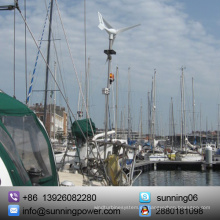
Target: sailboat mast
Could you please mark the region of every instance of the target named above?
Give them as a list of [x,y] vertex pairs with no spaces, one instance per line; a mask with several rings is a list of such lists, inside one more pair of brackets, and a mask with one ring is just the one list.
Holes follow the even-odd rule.
[[120,127],[121,133],[120,131],[121,135],[120,137],[121,139],[124,135],[124,130],[123,123],[124,119],[123,121],[123,114],[121,110],[121,118]]
[[142,138],[142,101],[141,99],[140,110],[139,118],[138,127],[138,139],[141,140]]
[[185,117],[182,115],[186,115],[184,113],[184,78],[183,71],[183,67],[181,67],[182,72],[181,77],[181,135],[180,146],[182,151],[183,149],[183,135],[184,125],[184,121],[183,117]]
[[172,149],[173,151],[174,143],[175,130],[174,119],[173,104],[173,99],[171,96],[171,129],[172,143]]
[[201,103],[200,106],[200,146],[202,149],[202,144],[201,131],[201,116],[202,118],[201,111]]
[[208,141],[208,120],[206,115],[206,144]]
[[46,124],[46,117],[47,117],[46,115],[47,111],[46,113],[47,107],[47,98],[48,82],[49,69],[48,67],[49,63],[50,59],[50,47],[51,31],[52,20],[53,8],[53,0],[51,0],[50,16],[49,31],[48,36],[48,40],[47,55],[47,63],[48,65],[46,65],[46,74],[45,89],[45,94],[44,109],[44,119],[43,121],[45,126]]
[[128,139],[130,139],[130,134],[131,120],[130,115],[131,117],[130,112],[130,91],[131,93],[130,89],[131,91],[130,84],[130,66],[128,69]]
[[[55,141],[56,127],[56,83],[55,81],[54,84],[54,110],[53,114],[54,118],[53,123],[53,132],[54,130],[53,137]],[[57,71],[56,66],[56,62],[54,62],[54,70],[55,68],[54,74],[54,78],[56,82],[56,73]]]
[[[82,106],[80,106],[81,102],[80,104],[81,95],[79,91],[78,98],[77,113],[77,120],[82,117],[82,115],[83,103]],[[80,88],[82,84],[82,73],[81,71],[80,78]]]
[[90,118],[88,117],[89,107],[89,79],[90,65],[90,56],[88,59],[88,68],[86,72],[86,86],[85,84],[86,88],[86,118]]
[[[27,103],[27,93],[28,95],[27,86],[27,32],[26,28],[27,30],[26,25],[25,23],[25,80],[26,94],[26,105]],[[25,17],[25,21],[26,19],[26,0],[24,0],[24,8],[25,16],[24,14]]]
[[184,136],[184,143],[183,141],[185,147],[186,133],[186,118],[185,103],[185,89],[184,91],[185,86],[184,77],[183,78],[183,109],[184,117],[183,121],[184,129],[183,138]]
[[156,68],[154,71],[153,86],[153,99],[152,114],[153,112],[152,117],[152,138],[154,142],[155,136],[155,115],[156,111],[155,113],[156,109]]
[[219,103],[218,106],[218,125],[217,138],[217,149],[219,145],[219,122],[220,116],[219,112],[220,108],[219,110]]
[[118,115],[118,65],[116,68],[116,97],[115,112],[115,136],[117,139],[117,132],[118,128],[117,130],[118,125],[117,127]]
[[192,100],[193,114],[193,128],[194,140],[195,142],[195,106],[194,91],[194,80],[192,76]]
[[142,118],[142,100],[141,103],[141,141],[143,137],[143,131]]
[[151,129],[151,115],[150,100],[150,91],[148,91],[148,141],[150,141]]
[[[15,23],[15,18],[16,14],[15,11],[17,10],[14,10],[14,53],[13,68],[13,83],[14,93],[13,97],[16,98],[15,93],[16,80],[15,77],[15,64],[16,66],[15,61],[15,55],[16,53],[15,48],[16,50],[15,45],[16,41],[16,37],[15,30],[16,32]],[[14,0],[14,5],[16,5],[16,1]]]
[[[86,111],[86,118],[88,118],[88,77],[87,62],[87,40],[86,25],[86,1],[84,0],[84,37],[85,55],[84,59],[85,65],[85,85],[86,101],[86,107],[85,105]],[[89,57],[88,59],[88,67],[89,65]]]

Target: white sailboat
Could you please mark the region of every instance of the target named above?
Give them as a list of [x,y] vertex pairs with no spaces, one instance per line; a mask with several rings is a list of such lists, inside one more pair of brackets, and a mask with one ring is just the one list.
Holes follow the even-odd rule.
[[[196,147],[189,142],[187,138],[186,137],[185,141],[188,147],[185,148],[185,151],[178,151],[176,154],[176,161],[202,161],[204,160],[204,156],[195,150],[190,150],[192,149],[196,149]],[[190,147],[191,149],[188,148]]]
[[152,150],[148,150],[144,157],[145,160],[154,161],[168,161],[169,159],[167,155],[167,154],[164,153],[164,149],[157,146],[157,145],[159,141],[154,139],[154,145]]
[[153,142],[152,150],[148,150],[146,154],[145,152],[144,158],[145,160],[154,161],[164,161],[169,160],[168,156],[164,152],[164,150],[157,147],[157,145],[159,141],[157,140],[155,140],[155,123],[156,105],[156,70],[154,70],[154,77],[152,83],[152,91],[153,103],[151,107],[152,108],[151,113],[152,111],[152,116],[150,129],[151,131]]
[[[182,66],[181,85],[181,150],[177,151],[175,155],[175,160],[178,161],[203,161],[204,159],[203,155],[196,151],[196,146],[193,145],[189,142],[187,137],[185,135],[185,145],[183,150],[183,142],[182,144],[183,132],[184,129],[184,135],[185,133],[185,105],[184,86],[184,79],[183,68]],[[193,114],[194,112],[194,97],[194,93],[193,96]],[[195,128],[193,124],[193,129],[195,129]],[[193,115],[193,119],[194,121],[194,117]],[[183,116],[184,113],[184,118]],[[192,123],[194,124],[194,122]],[[193,86],[193,83],[192,84]]]

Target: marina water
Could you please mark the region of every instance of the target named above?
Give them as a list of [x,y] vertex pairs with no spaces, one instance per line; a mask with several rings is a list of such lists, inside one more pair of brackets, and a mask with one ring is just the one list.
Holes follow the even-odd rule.
[[185,170],[187,171],[180,170],[158,171],[151,170],[143,173],[141,175],[134,183],[133,186],[220,186],[220,171],[207,170],[205,171],[191,171]]

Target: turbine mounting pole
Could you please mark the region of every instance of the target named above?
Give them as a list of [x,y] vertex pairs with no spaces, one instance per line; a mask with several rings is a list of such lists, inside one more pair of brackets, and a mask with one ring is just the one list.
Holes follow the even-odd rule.
[[110,55],[115,55],[116,53],[112,48],[113,43],[117,34],[118,34],[133,28],[139,26],[140,24],[124,28],[118,29],[114,29],[102,16],[98,11],[99,23],[98,27],[102,30],[105,30],[109,35],[109,48],[108,50],[104,50],[104,52],[107,56],[108,62],[108,71],[107,84],[107,88],[103,88],[102,92],[105,96],[105,136],[104,155],[104,159],[106,159],[107,137],[108,127],[108,118],[109,120],[108,113],[109,96],[110,90],[110,82],[111,64],[112,56]]
[[[107,142],[108,123],[108,118],[109,120],[108,113],[109,98],[110,88],[110,78],[111,68],[112,54],[116,54],[116,53],[112,48],[114,36],[113,34],[109,34],[109,50],[105,50],[104,52],[107,56],[108,62],[108,67],[107,84],[107,88],[105,90],[105,142]],[[104,159],[106,159],[106,152],[107,144],[105,144],[104,149]]]

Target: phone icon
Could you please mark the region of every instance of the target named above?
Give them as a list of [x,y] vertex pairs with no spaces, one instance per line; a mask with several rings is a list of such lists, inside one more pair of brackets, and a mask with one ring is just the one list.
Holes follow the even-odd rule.
[[9,191],[8,194],[8,201],[11,202],[19,202],[20,200],[20,195],[19,191]]

